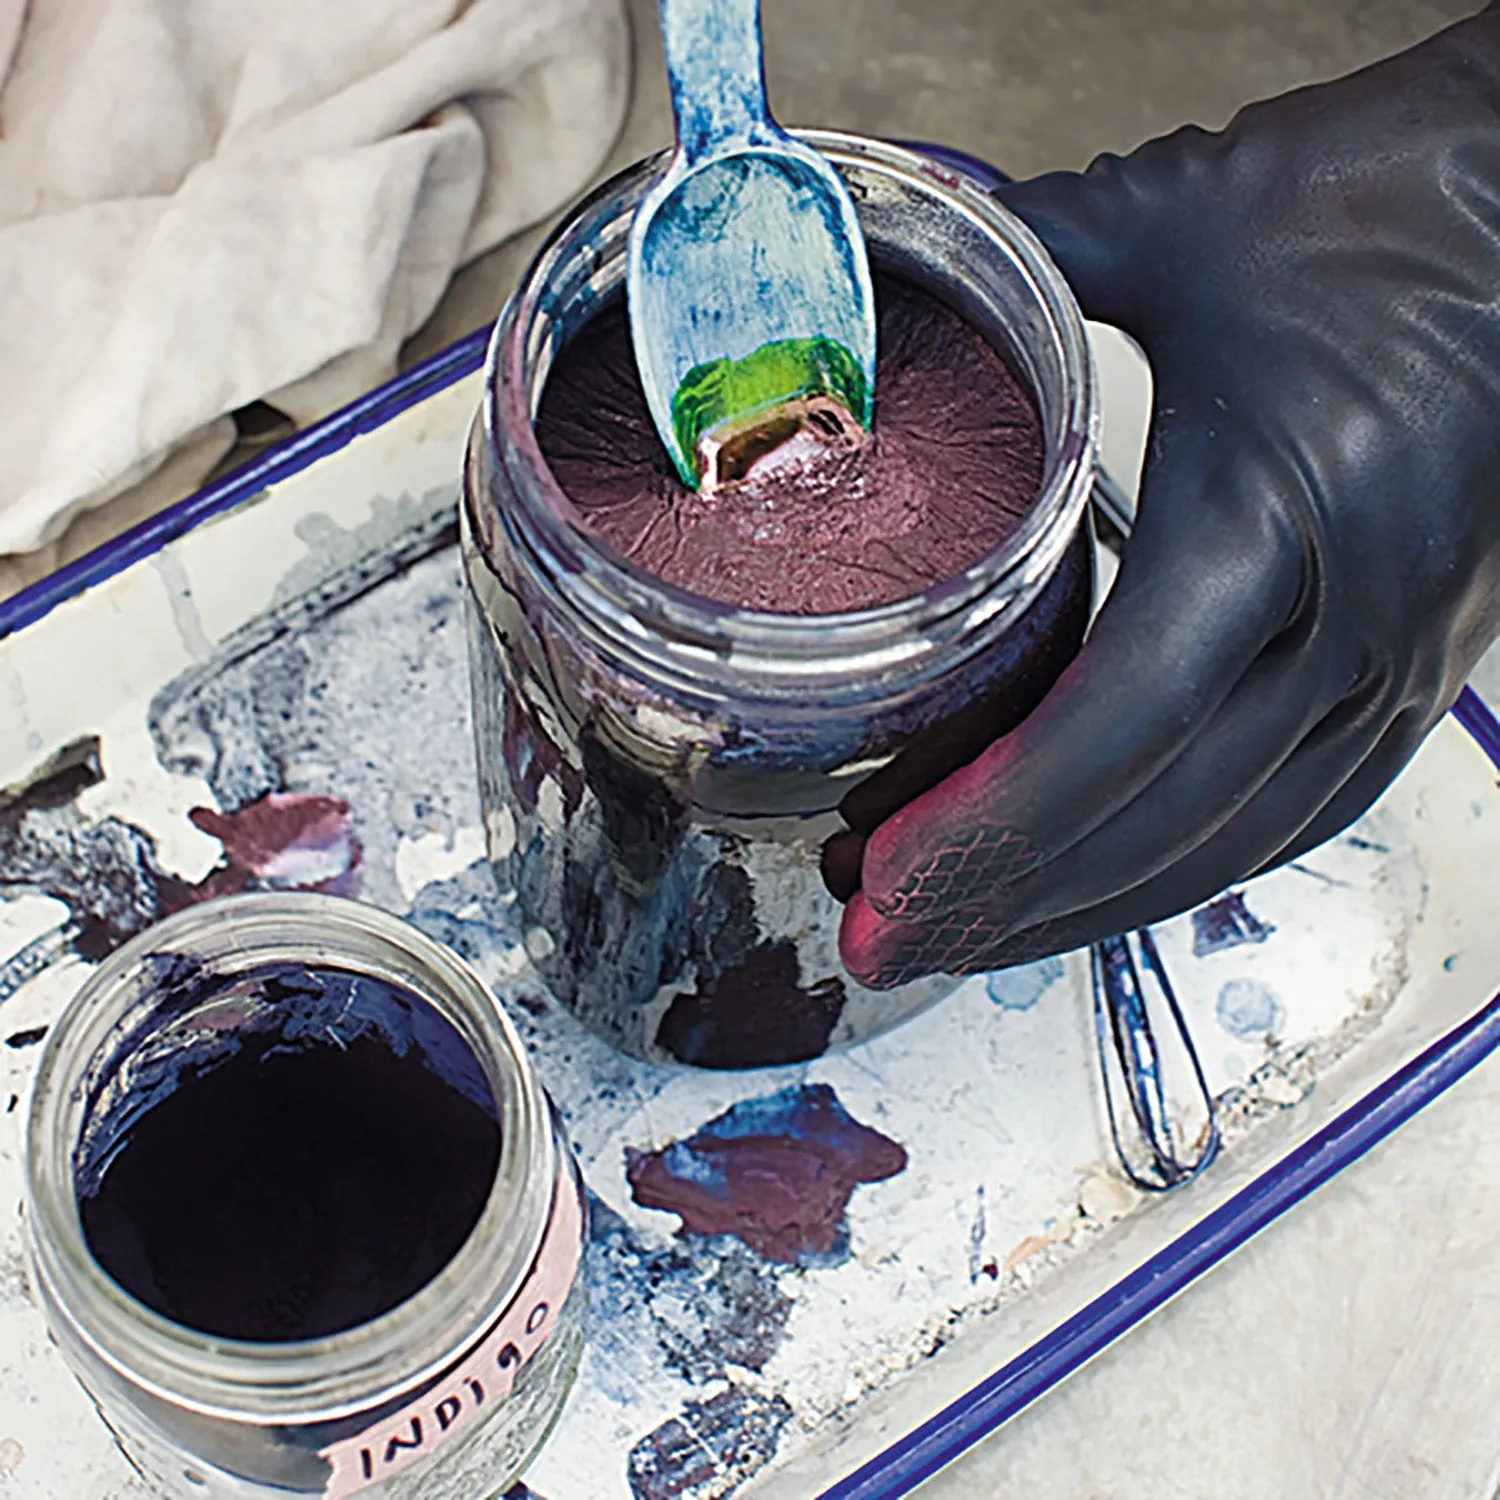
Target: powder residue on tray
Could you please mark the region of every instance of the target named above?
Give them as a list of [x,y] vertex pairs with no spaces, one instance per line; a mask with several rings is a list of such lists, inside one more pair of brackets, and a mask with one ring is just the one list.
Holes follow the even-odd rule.
[[710,494],[694,494],[676,476],[652,424],[633,356],[623,304],[609,306],[581,330],[559,357],[544,391],[536,428],[543,454],[586,528],[637,565],[674,585],[724,603],[776,613],[817,614],[870,608],[910,596],[971,566],[1014,531],[1039,493],[1045,445],[1031,396],[977,331],[936,299],[897,277],[876,276],[879,317],[875,421],[867,441],[853,452],[801,442],[761,462],[742,480]]
[[648,1154],[627,1148],[627,1177],[638,1205],[676,1212],[688,1233],[734,1235],[767,1259],[784,1262],[836,1252],[845,1236],[844,1215],[854,1187],[900,1174],[908,1162],[903,1146],[851,1117],[829,1085],[795,1085],[770,1096],[740,1102],[687,1137]]

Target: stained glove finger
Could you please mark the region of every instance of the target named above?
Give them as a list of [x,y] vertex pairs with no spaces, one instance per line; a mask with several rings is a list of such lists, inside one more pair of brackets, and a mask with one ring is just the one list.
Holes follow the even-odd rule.
[[1082,651],[1038,709],[1018,729],[879,826],[865,847],[860,883],[870,907],[884,917],[914,920],[989,899],[997,888],[1065,852],[1139,795],[1207,724],[1269,641],[1286,626],[1301,588],[1301,543],[1273,506],[1240,503],[1237,496],[1261,494],[1270,480],[1214,453],[1210,427],[1183,414],[1147,480],[1138,524],[1113,591]]
[[1035,925],[1006,929],[989,912],[949,909],[924,922],[885,920],[859,895],[846,907],[841,934],[841,955],[851,975],[872,988],[887,988],[924,974],[985,972],[1070,950],[1101,938],[1163,920],[1201,904],[1252,873],[1285,861],[1316,828],[1327,837],[1371,805],[1420,737],[1404,717],[1390,724],[1371,723],[1363,734],[1352,735],[1336,714],[1309,735],[1265,787],[1216,833],[1163,872],[1110,899],[1047,918]]
[[1101,904],[1171,869],[1226,826],[1274,777],[1339,702],[1353,672],[1353,663],[1328,648],[1311,649],[1300,631],[1288,630],[1267,648],[1205,728],[1159,776],[1118,813],[1066,851],[1011,886],[996,890],[989,911],[996,925],[1015,932],[1076,910]]
[[[1311,728],[1338,702],[1351,671],[1326,654],[1310,651],[1304,635],[1288,629],[1268,647],[1203,731],[1136,799],[1070,849],[1043,864],[1011,886],[994,891],[995,909],[1011,927],[1042,920],[1060,899],[1078,905],[1104,901],[1168,866],[1211,835],[1265,784]],[[824,882],[837,899],[847,902],[860,887],[860,867],[868,835],[846,803],[845,816],[856,827],[829,839],[823,849]]]

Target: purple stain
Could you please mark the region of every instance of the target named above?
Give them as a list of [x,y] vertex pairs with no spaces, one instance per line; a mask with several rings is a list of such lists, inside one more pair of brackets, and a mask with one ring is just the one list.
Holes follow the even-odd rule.
[[842,981],[832,976],[804,988],[794,942],[758,944],[733,963],[713,972],[701,964],[697,987],[674,998],[658,1028],[657,1043],[673,1057],[699,1067],[737,1069],[807,1060],[823,1054],[847,999]]
[[627,1474],[633,1500],[723,1500],[769,1461],[792,1414],[791,1406],[778,1394],[766,1396],[733,1383],[724,1390],[704,1400],[693,1400],[631,1448],[627,1463]]
[[271,792],[232,812],[224,813],[208,808],[194,808],[189,815],[194,825],[223,844],[228,863],[199,884],[209,896],[226,893],[220,888],[238,881],[241,889],[253,880],[260,886],[322,891],[347,896],[357,892],[361,849],[353,834],[349,804],[339,798],[305,793]]
[[[191,884],[160,869],[151,836],[116,818],[88,821],[72,802],[78,792],[102,779],[98,742],[93,738],[75,742],[50,759],[23,787],[6,788],[0,796],[0,887],[31,889],[65,902],[72,916],[64,937],[86,961],[99,962],[124,941],[166,914],[217,897],[259,887],[309,889],[352,897],[358,891],[362,855],[348,804],[339,798],[273,791],[231,813],[196,807],[189,815],[194,825],[222,842],[227,858],[201,881]],[[52,960],[56,941],[49,934],[0,967],[0,999],[12,992]]]
[[1254,1041],[1276,1034],[1284,1023],[1284,1011],[1275,992],[1262,982],[1247,978],[1235,978],[1221,986],[1216,1005],[1216,1018],[1225,1030],[1240,1040]]
[[1192,913],[1195,957],[1201,957],[1247,943],[1264,943],[1275,930],[1274,925],[1260,920],[1246,906],[1243,892],[1231,890]]
[[648,1153],[626,1148],[627,1175],[637,1204],[678,1214],[687,1233],[734,1236],[766,1259],[785,1263],[839,1253],[848,1239],[843,1217],[855,1186],[888,1178],[904,1170],[908,1154],[900,1144],[852,1118],[827,1084],[793,1086],[768,1096],[738,1103],[687,1138]]
[[990,999],[1003,1009],[1023,1011],[1031,1009],[1046,990],[1063,977],[1064,965],[1061,957],[1053,956],[1025,966],[997,971],[987,976],[986,986]]

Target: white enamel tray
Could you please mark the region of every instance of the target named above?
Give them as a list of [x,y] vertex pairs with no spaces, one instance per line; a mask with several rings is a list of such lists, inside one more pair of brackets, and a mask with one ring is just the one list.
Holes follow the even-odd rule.
[[[488,873],[473,778],[453,516],[461,449],[479,395],[477,335],[107,548],[0,607],[0,788],[0,937],[0,1490],[30,1500],[92,1500],[145,1493],[45,1338],[20,1258],[20,1130],[41,1035],[107,945],[212,880],[255,885],[327,882],[410,917],[475,962],[516,1016],[574,1139],[594,1200],[589,1351],[566,1415],[526,1481],[545,1500],[699,1500],[898,1496],[1044,1391],[1441,1092],[1500,1043],[1500,936],[1490,885],[1500,857],[1500,730],[1471,691],[1369,818],[1302,861],[1156,931],[1224,1125],[1224,1150],[1201,1178],[1165,1196],[1139,1194],[1118,1173],[1102,1111],[1087,969],[1078,956],[968,982],[937,1008],[870,1046],[794,1068],[728,1076],[653,1068],[615,1056],[550,1003],[529,964],[526,933]],[[782,1263],[736,1238],[680,1233],[677,1216],[634,1203],[625,1152],[655,1152],[754,1100],[762,1129],[793,1142],[814,1099],[901,1146],[904,1168],[853,1188],[829,1252]],[[1143,386],[1114,343],[1104,349],[1108,411],[1139,427]],[[253,823],[268,794],[304,811],[267,849]],[[215,838],[191,820],[194,808],[229,814]]]

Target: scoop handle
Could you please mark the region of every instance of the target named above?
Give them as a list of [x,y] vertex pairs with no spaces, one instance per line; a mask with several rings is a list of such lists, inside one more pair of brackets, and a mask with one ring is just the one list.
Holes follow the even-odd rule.
[[764,143],[782,136],[769,117],[764,78],[758,0],[660,0],[660,21],[681,166],[692,166],[721,153],[725,148]]

